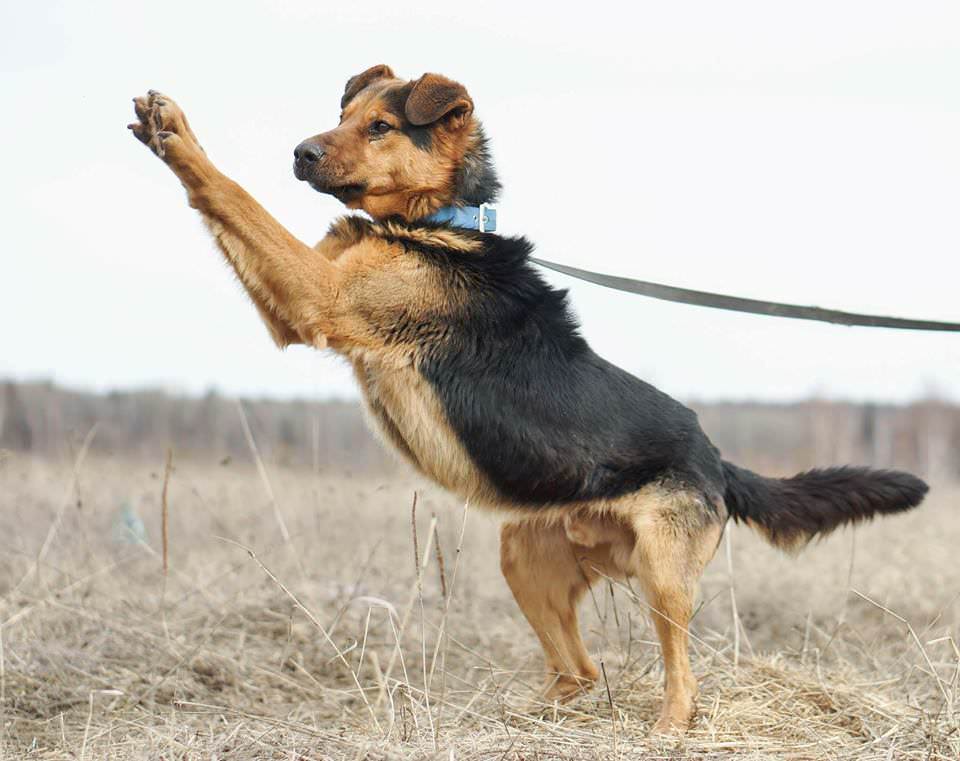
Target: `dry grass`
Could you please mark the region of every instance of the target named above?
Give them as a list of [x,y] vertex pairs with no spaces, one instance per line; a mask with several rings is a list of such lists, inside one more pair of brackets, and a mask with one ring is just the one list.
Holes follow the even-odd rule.
[[[743,529],[734,529],[729,562],[722,549],[705,577],[695,625],[695,671],[702,677],[700,716],[686,739],[657,745],[646,740],[661,694],[659,653],[642,605],[627,587],[599,585],[583,610],[590,648],[602,662],[608,683],[569,708],[535,705],[540,650],[499,576],[494,521],[469,513],[460,551],[462,505],[411,478],[386,481],[265,468],[273,491],[268,491],[254,465],[207,466],[175,460],[169,484],[169,574],[164,579],[161,523],[164,452],[151,464],[100,458],[82,464],[74,485],[70,466],[15,456],[0,458],[0,754],[3,758],[226,759],[426,758],[487,759],[631,758],[960,759],[960,656],[956,643],[960,632],[957,492],[941,489],[921,511],[833,537],[795,559],[782,557]],[[145,519],[146,543],[128,541],[116,524],[125,499]],[[421,489],[416,522],[422,589],[418,585],[410,507],[414,489]],[[392,673],[386,675],[407,609],[410,617]],[[735,637],[733,609],[741,620]]]

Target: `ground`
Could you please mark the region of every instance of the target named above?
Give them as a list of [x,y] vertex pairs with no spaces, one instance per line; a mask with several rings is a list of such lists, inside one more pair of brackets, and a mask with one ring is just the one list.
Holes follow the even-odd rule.
[[[597,690],[568,707],[536,705],[540,650],[498,572],[497,522],[410,476],[332,475],[276,467],[175,461],[168,488],[168,573],[164,577],[161,515],[164,457],[158,452],[155,462],[91,455],[74,470],[73,457],[56,462],[19,455],[0,455],[0,759],[568,759],[620,758],[957,759],[960,755],[960,561],[960,491],[942,486],[914,513],[839,533],[791,558],[778,553],[742,527],[734,527],[705,575],[694,625],[694,670],[702,680],[698,719],[685,739],[652,742],[647,739],[662,692],[658,648],[642,604],[630,588],[604,583],[583,606],[588,643],[606,673]],[[419,595],[414,550],[426,559]],[[416,490],[416,537],[410,518]]]

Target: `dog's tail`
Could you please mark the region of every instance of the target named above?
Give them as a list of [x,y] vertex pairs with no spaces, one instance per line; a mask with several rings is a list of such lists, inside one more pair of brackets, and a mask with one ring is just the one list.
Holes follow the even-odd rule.
[[798,549],[814,537],[826,534],[839,526],[869,519],[878,514],[903,512],[920,504],[929,487],[923,480],[905,472],[854,467],[842,467],[812,470],[786,479],[767,478],[724,461],[723,466],[726,479],[725,504],[735,521],[743,521],[759,531],[773,544],[785,550]]

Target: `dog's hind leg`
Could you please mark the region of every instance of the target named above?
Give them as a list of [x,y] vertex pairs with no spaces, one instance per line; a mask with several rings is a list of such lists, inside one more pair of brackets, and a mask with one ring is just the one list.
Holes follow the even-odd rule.
[[633,527],[636,535],[636,544],[633,555],[633,572],[638,578],[651,609],[651,616],[660,641],[665,673],[665,693],[661,713],[654,727],[654,733],[684,732],[695,714],[698,688],[689,660],[689,628],[697,584],[704,568],[714,554],[723,530],[723,521],[706,506],[702,498],[691,493],[664,491],[647,496],[634,515]]
[[539,638],[545,654],[548,681],[544,696],[548,700],[566,701],[593,686],[599,674],[583,643],[578,625],[577,604],[589,588],[602,574],[620,576],[614,564],[610,562],[611,548],[623,543],[628,557],[630,545],[620,542],[624,531],[592,520],[567,520],[561,523],[546,523],[535,520],[505,524],[501,531],[501,566],[504,576],[525,616]]
[[574,550],[561,525],[542,525],[533,521],[505,524],[501,530],[501,570],[519,606],[540,640],[545,656],[548,682],[545,693],[545,699],[565,701],[590,688],[598,677],[598,672],[587,652],[580,635],[576,606],[594,579],[580,569]]

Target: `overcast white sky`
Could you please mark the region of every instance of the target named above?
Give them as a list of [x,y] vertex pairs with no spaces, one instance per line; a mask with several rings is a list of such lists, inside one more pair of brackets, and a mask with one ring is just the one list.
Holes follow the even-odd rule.
[[[291,150],[303,138],[334,125],[345,79],[381,61],[408,78],[436,70],[465,83],[488,130],[506,189],[500,207],[505,232],[529,234],[543,257],[607,272],[739,295],[960,322],[960,4],[953,2],[672,2],[606,3],[196,2],[88,2],[7,2],[0,5],[0,80],[3,92],[0,279],[0,375],[102,389],[150,385],[278,396],[352,396],[355,390],[342,361],[301,347],[278,353],[168,170],[127,134],[132,96],[157,87],[179,100],[211,157],[302,239],[314,243],[341,208],[292,177]],[[621,295],[551,274],[550,280],[569,287],[586,335],[599,353],[679,397],[791,399],[814,394],[902,401],[933,390],[960,399],[960,336],[856,329],[722,313]]]

